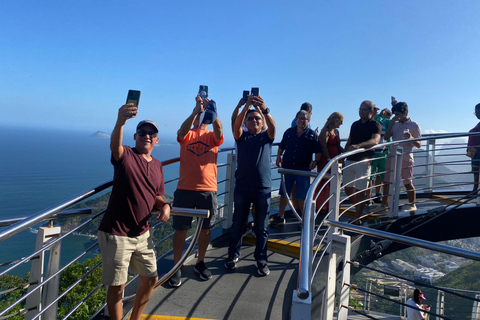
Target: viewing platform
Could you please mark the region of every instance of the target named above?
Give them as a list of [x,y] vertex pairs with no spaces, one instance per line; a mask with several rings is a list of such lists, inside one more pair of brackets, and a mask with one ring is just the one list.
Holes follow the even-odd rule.
[[[225,149],[225,162],[219,165],[219,215],[205,261],[212,274],[211,280],[203,281],[193,271],[196,249],[195,245],[199,230],[193,230],[185,249],[182,271],[182,286],[173,289],[166,283],[174,271],[172,252],[168,246],[172,234],[156,238],[158,271],[160,280],[144,312],[143,319],[323,319],[401,319],[405,314],[405,302],[412,287],[420,287],[430,290],[431,319],[455,319],[449,316],[447,295],[461,296],[472,319],[480,315],[480,292],[445,288],[392,274],[387,270],[378,270],[396,284],[397,296],[356,285],[352,277],[378,258],[409,247],[416,247],[480,262],[480,252],[437,243],[445,240],[480,237],[480,199],[476,192],[471,192],[471,174],[468,170],[457,170],[459,166],[468,167],[469,161],[463,160],[465,144],[442,143],[444,139],[464,137],[470,134],[433,136],[421,138],[423,148],[415,153],[414,182],[417,190],[416,215],[400,210],[407,203],[405,191],[399,180],[394,178],[390,189],[388,209],[381,214],[373,213],[377,204],[365,210],[357,225],[352,222],[356,203],[350,203],[344,192],[342,159],[350,153],[343,154],[331,160],[321,172],[298,173],[312,176],[302,220],[295,212],[289,214],[285,225],[269,229],[268,256],[269,276],[262,277],[257,273],[253,256],[255,239],[247,230],[237,268],[233,272],[223,267],[226,260],[230,225],[233,212],[233,191],[236,158],[233,149]],[[105,287],[100,282],[101,261],[88,267],[68,283],[62,276],[99,249],[96,242],[81,251],[80,255],[67,263],[60,263],[61,240],[101,219],[104,209],[76,208],[75,205],[107,192],[113,183],[107,182],[26,218],[0,222],[0,242],[33,229],[38,230],[36,249],[17,261],[2,261],[0,276],[6,276],[21,265],[30,264],[30,277],[27,283],[17,287],[3,288],[5,297],[13,297],[11,292],[20,293],[0,310],[0,319],[23,315],[25,319],[56,319],[61,308],[62,319],[109,319],[105,314]],[[133,277],[126,285],[124,303],[125,319],[128,319],[139,277]],[[330,187],[329,209],[326,214],[314,209],[319,188],[326,185]],[[381,314],[370,308],[370,300],[394,303],[397,314]],[[82,217],[74,228],[65,233],[61,231],[59,219],[76,219],[77,215]],[[276,196],[283,170],[272,166]],[[191,214],[200,224],[205,215],[187,210],[181,214]],[[167,223],[154,225],[155,232],[171,230]],[[353,291],[361,292],[365,300],[351,297]],[[70,294],[78,290],[86,293],[73,298]],[[400,165],[396,171],[384,172],[396,177],[399,173]],[[165,162],[163,166],[177,163],[177,158]],[[38,227],[43,221],[50,221],[49,226]],[[272,204],[271,214],[276,214],[276,205]],[[69,306],[68,311],[63,311],[65,304]],[[174,178],[166,183],[176,183]],[[370,202],[369,197],[360,202]],[[400,152],[397,160],[402,161]],[[364,152],[360,149],[352,152]]]

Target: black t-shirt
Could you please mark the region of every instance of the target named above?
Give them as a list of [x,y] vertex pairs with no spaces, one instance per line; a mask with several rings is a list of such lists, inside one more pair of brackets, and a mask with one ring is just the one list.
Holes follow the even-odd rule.
[[[377,134],[381,137],[381,128],[380,124],[376,122],[373,117],[364,123],[360,120],[354,122],[351,127],[350,134],[350,145],[357,144],[370,140],[373,134]],[[374,157],[374,150],[373,150],[349,156],[347,160],[355,161],[359,161],[370,158]]]

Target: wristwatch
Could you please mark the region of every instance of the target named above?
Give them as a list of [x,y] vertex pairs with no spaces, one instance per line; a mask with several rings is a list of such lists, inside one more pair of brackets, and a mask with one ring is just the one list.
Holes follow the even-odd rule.
[[172,202],[167,202],[161,207],[165,207],[163,206],[167,205],[171,208],[169,209],[172,209]]
[[270,113],[270,109],[268,108],[267,108],[261,112],[266,115],[266,114]]

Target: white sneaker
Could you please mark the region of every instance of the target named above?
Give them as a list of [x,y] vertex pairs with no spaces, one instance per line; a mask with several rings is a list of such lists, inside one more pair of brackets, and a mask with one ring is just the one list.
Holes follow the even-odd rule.
[[372,213],[377,214],[386,214],[388,211],[388,207],[389,206],[381,204],[383,205],[378,206],[375,210],[372,211]]
[[405,212],[416,211],[417,209],[416,205],[414,204],[405,204],[407,205],[403,205],[401,211]]

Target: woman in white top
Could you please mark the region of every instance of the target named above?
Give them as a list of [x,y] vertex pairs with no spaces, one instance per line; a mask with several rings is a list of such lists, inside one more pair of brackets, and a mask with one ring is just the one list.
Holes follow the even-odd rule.
[[421,304],[421,300],[420,299],[426,300],[426,299],[423,294],[419,289],[415,289],[414,291],[413,298],[408,299],[407,304],[408,305],[406,309],[407,313],[407,320],[426,320],[428,315],[428,314],[420,310],[430,311],[430,307],[429,306],[425,304]]

